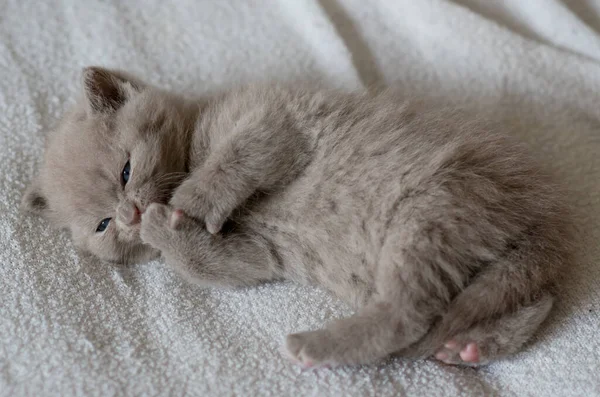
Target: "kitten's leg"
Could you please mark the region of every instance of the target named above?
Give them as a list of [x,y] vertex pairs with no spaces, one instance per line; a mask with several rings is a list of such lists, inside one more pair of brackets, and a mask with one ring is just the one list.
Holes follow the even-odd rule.
[[363,308],[354,316],[332,322],[324,329],[288,335],[286,341],[287,351],[291,359],[298,362],[305,367],[350,364],[362,364],[376,361],[385,357],[394,351],[399,342],[399,338],[395,329],[399,324],[396,307],[389,303],[381,301],[370,304]]
[[191,282],[204,285],[231,287],[250,285],[266,280],[273,279],[275,275],[276,261],[263,241],[258,238],[238,235],[214,236],[208,233],[200,222],[188,217],[180,210],[173,210],[167,206],[159,204],[151,204],[142,215],[141,230],[141,240],[161,251],[167,263]]
[[508,313],[498,318],[483,322],[466,331],[462,332],[448,340],[435,354],[435,358],[449,364],[457,364],[475,366],[485,364],[516,352],[530,339],[548,315],[552,307],[553,298],[548,292],[540,299],[530,305],[522,307],[512,313]]
[[418,262],[411,262],[409,257],[402,255],[403,250],[401,246],[396,244],[389,244],[382,252],[375,283],[376,291],[373,300],[352,317],[335,321],[321,330],[289,335],[287,339],[287,349],[291,357],[305,366],[322,365],[359,364],[373,362],[384,358],[393,353],[405,348],[421,339],[427,332],[435,316],[440,314],[444,307],[441,299],[423,286],[427,272]]
[[237,208],[256,192],[266,192],[283,187],[297,176],[304,168],[310,159],[311,148],[306,135],[299,132],[286,125],[278,126],[276,121],[270,124],[263,120],[234,133],[224,142],[217,144],[212,148],[206,161],[189,176],[175,191],[170,203],[173,207],[183,209],[185,213],[205,222],[207,230],[213,234],[219,232],[222,226],[233,210]]

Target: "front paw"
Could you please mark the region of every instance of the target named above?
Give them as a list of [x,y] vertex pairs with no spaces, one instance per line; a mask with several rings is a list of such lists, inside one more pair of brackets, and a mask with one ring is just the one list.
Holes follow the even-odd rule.
[[140,234],[142,242],[162,251],[177,249],[173,246],[180,240],[185,239],[185,235],[191,238],[193,229],[197,230],[201,228],[194,220],[189,218],[179,209],[173,210],[167,205],[152,203],[142,215]]
[[153,203],[146,210],[142,215],[140,233],[140,237],[143,243],[151,246],[162,251],[165,247],[171,238],[172,229],[170,225],[170,219],[172,215],[171,209],[165,205]]
[[195,180],[190,179],[181,184],[175,191],[170,203],[172,207],[181,209],[189,216],[204,222],[209,233],[214,234],[219,233],[229,214],[228,211],[220,207],[216,201],[206,192],[202,191]]

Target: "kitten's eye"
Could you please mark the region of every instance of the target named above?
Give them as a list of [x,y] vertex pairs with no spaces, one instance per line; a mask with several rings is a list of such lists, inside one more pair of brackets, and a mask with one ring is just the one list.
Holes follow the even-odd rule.
[[122,173],[122,179],[123,185],[127,184],[128,181],[130,177],[131,169],[130,171],[131,166],[130,165],[130,161],[127,161],[127,162],[124,167]]
[[97,234],[98,233],[105,231],[109,224],[111,220],[111,218],[106,218],[101,221],[96,230]]

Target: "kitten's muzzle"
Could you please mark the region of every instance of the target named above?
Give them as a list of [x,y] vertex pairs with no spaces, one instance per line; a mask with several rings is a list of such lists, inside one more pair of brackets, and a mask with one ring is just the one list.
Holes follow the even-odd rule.
[[130,202],[127,202],[120,205],[117,211],[117,216],[119,221],[124,224],[128,226],[132,226],[140,223],[143,210],[141,210],[134,204]]

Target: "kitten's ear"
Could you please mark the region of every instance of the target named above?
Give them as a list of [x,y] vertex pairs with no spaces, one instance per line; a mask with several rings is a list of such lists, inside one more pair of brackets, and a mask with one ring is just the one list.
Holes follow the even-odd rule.
[[83,69],[82,78],[84,93],[89,106],[89,110],[93,113],[106,113],[114,111],[120,108],[126,101],[129,98],[141,89],[141,83],[123,73],[98,67],[88,67]]
[[38,178],[35,178],[27,188],[25,191],[21,201],[21,210],[27,212],[43,216],[48,210],[48,203],[47,199],[41,190],[41,186]]

